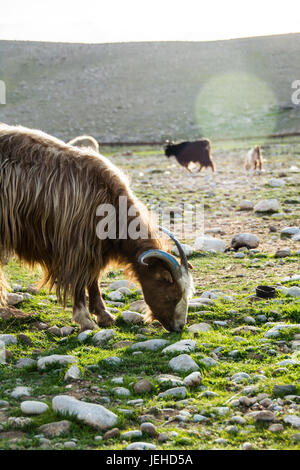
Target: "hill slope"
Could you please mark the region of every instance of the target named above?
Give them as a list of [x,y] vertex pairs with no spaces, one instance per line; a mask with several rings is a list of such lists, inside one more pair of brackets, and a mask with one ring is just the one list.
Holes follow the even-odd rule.
[[92,134],[103,142],[161,141],[165,138],[191,138],[203,135],[212,138],[247,136],[300,131],[300,108],[291,104],[291,83],[299,77],[300,34],[210,42],[184,42],[103,44],[97,45],[0,41],[0,78],[7,84],[7,106],[0,106],[0,120],[39,128],[65,139],[84,133]]

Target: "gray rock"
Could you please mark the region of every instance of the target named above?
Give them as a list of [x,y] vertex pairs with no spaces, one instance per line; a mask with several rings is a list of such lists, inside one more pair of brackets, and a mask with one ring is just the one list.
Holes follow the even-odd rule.
[[24,299],[23,295],[15,293],[8,293],[7,296],[7,304],[13,306],[18,304],[24,301]]
[[231,378],[232,382],[238,383],[246,381],[250,381],[251,380],[251,376],[250,378],[249,374],[242,372],[241,372],[234,374]]
[[203,322],[204,323],[199,323],[193,324],[191,325],[187,328],[189,332],[195,333],[196,331],[198,333],[202,332],[206,332],[210,330],[211,329],[211,325]]
[[142,437],[142,432],[139,430],[131,430],[133,431],[129,431],[122,433],[121,437],[126,440],[136,439]]
[[29,358],[21,358],[17,361],[16,365],[16,368],[26,368],[35,366],[37,363],[37,361]]
[[187,394],[186,388],[184,387],[175,387],[160,393],[159,392],[158,398],[166,398],[171,397],[182,398],[182,399],[186,398]]
[[274,199],[267,199],[261,201],[254,206],[254,211],[257,212],[277,212],[280,210],[280,206],[278,200]]
[[214,359],[210,357],[204,357],[206,358],[202,358],[199,362],[200,362],[205,365],[205,366],[209,368],[214,367],[219,365],[217,361]]
[[202,380],[201,374],[200,373],[195,371],[196,372],[193,372],[184,378],[184,385],[193,388],[191,387],[196,387],[200,385]]
[[135,393],[140,394],[149,393],[151,392],[153,387],[151,382],[146,379],[141,379],[135,384],[133,388]]
[[107,330],[102,330],[98,332],[93,336],[92,341],[96,346],[101,345],[110,339],[115,335],[115,331],[111,329],[105,329]]
[[299,428],[300,426],[300,417],[295,415],[288,415],[284,417],[283,420],[286,424],[290,424],[292,427]]
[[125,397],[130,396],[130,390],[124,387],[116,387],[112,389],[112,390],[114,394],[121,397]]
[[39,415],[44,413],[49,409],[48,405],[42,402],[36,401],[23,401],[21,404],[21,410],[24,414],[31,415]]
[[154,339],[150,340],[147,340],[143,342],[139,342],[134,344],[130,347],[130,349],[135,351],[138,350],[146,350],[155,351],[168,344],[168,341],[161,339]]
[[240,248],[245,247],[249,249],[252,248],[256,248],[259,244],[259,239],[256,235],[248,233],[241,233],[233,236],[231,240],[231,247],[235,249],[236,250]]
[[86,330],[82,332],[77,336],[78,341],[81,343],[85,342],[91,333],[93,333],[93,330]]
[[169,366],[173,371],[178,372],[184,372],[191,371],[189,370],[195,371],[199,369],[199,367],[196,363],[189,355],[185,354],[180,355],[173,358],[169,361]]
[[63,421],[54,422],[46,424],[43,425],[38,428],[38,431],[48,437],[57,437],[61,435],[62,434],[66,434],[70,432],[71,428],[71,422],[67,420],[61,420]]
[[156,448],[157,447],[153,444],[144,442],[136,442],[129,444],[126,448],[126,450],[155,450]]
[[24,396],[30,396],[31,394],[31,388],[26,386],[16,386],[12,392],[11,391],[11,396],[16,399],[20,398]]
[[154,437],[158,434],[157,433],[155,426],[150,422],[143,422],[140,427],[141,431],[143,434],[147,434],[152,437]]
[[185,352],[187,352],[194,351],[196,347],[196,342],[192,340],[188,339],[185,340],[181,340],[175,343],[168,346],[162,350],[162,353]]
[[10,344],[17,344],[17,340],[15,336],[14,335],[6,334],[0,334],[0,342],[3,342],[5,345],[6,346]]
[[75,356],[67,355],[59,355],[55,354],[53,355],[47,356],[40,358],[37,362],[37,366],[39,370],[45,370],[48,366],[52,366],[53,364],[60,365],[64,365],[73,364],[77,362],[77,358]]
[[255,421],[260,422],[271,422],[275,420],[275,416],[273,412],[268,410],[265,410],[261,411],[257,411],[249,412],[246,416],[254,419]]
[[297,393],[296,392],[296,386],[292,384],[288,384],[286,385],[275,385],[273,388],[273,394],[276,395],[283,396],[293,394]]
[[80,378],[81,374],[79,367],[76,365],[72,365],[67,371],[64,377],[65,382],[66,381],[73,380],[77,380]]
[[144,317],[142,314],[128,310],[121,312],[121,315],[123,319],[126,323],[137,324],[142,324],[144,321]]
[[113,413],[101,405],[84,402],[78,400],[71,396],[63,395],[59,395],[53,398],[52,403],[53,410],[61,414],[67,414],[75,416],[78,420],[83,422],[96,428],[104,430],[115,426],[119,418]]

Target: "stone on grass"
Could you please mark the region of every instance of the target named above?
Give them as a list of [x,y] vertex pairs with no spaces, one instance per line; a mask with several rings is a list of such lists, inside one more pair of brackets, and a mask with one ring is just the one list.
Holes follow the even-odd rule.
[[67,371],[64,377],[65,382],[66,381],[71,380],[76,380],[80,378],[81,373],[79,367],[76,365],[72,365]]
[[193,417],[193,422],[198,423],[203,422],[208,420],[209,419],[205,416],[200,414],[195,414]]
[[185,387],[174,387],[176,388],[172,388],[158,394],[158,398],[170,398],[172,397],[184,399],[187,395],[187,392]]
[[300,428],[300,417],[296,415],[288,415],[284,417],[283,420],[285,423],[290,425],[295,428]]
[[202,380],[202,378],[200,372],[195,372],[197,371],[193,372],[184,378],[184,385],[190,387],[196,387],[200,385]]
[[118,396],[123,397],[125,396],[126,397],[130,395],[130,390],[124,387],[116,387],[112,389],[113,393]]
[[120,301],[124,300],[124,295],[120,290],[116,290],[107,294],[108,299],[114,301]]
[[166,384],[174,386],[172,387],[179,386],[184,385],[184,384],[183,380],[179,377],[174,375],[168,374],[162,374],[157,377],[157,382],[161,384]]
[[129,431],[122,433],[121,437],[126,440],[136,439],[142,437],[142,432],[139,430],[132,430],[130,431]]
[[200,362],[205,365],[205,366],[209,368],[214,367],[219,365],[217,361],[214,359],[210,357],[204,357],[206,358],[202,358],[199,362]]
[[135,384],[133,388],[135,393],[140,394],[149,393],[151,392],[153,387],[151,382],[146,379],[142,379],[135,383]]
[[206,332],[210,330],[211,329],[211,325],[207,323],[203,322],[201,323],[196,323],[191,325],[186,329],[190,332],[195,333]]
[[5,345],[6,346],[10,344],[17,344],[17,340],[15,336],[14,335],[6,334],[0,334],[0,344],[2,341]]
[[136,442],[129,444],[126,448],[126,450],[155,450],[156,448],[157,447],[153,444],[144,442]]
[[71,335],[74,331],[74,327],[66,326],[65,326],[61,328],[61,332],[63,337]]
[[293,227],[286,227],[282,229],[280,233],[282,238],[286,237],[289,238],[300,233],[300,229],[297,227],[295,226],[291,226]]
[[259,239],[256,235],[249,233],[241,233],[233,236],[231,240],[231,247],[235,249],[236,250],[243,247],[249,248],[256,248],[259,244]]
[[242,372],[240,372],[235,374],[231,377],[231,381],[238,383],[246,381],[250,381],[251,379],[250,375],[246,373]]
[[173,371],[178,372],[186,372],[190,370],[195,371],[199,369],[199,367],[197,364],[189,355],[185,354],[180,355],[173,358],[169,361],[169,366]]
[[49,423],[43,425],[38,428],[38,431],[48,437],[57,437],[61,435],[62,434],[66,434],[70,432],[71,426],[71,422],[67,420],[61,420],[61,421]]
[[81,343],[85,342],[89,336],[93,331],[94,330],[86,330],[82,332],[77,336],[78,341]]
[[59,355],[55,354],[53,355],[47,356],[40,358],[37,362],[37,366],[39,370],[45,370],[48,366],[57,365],[64,365],[73,364],[77,362],[77,358],[75,356],[67,355]]
[[109,365],[113,366],[117,366],[121,363],[121,359],[119,357],[115,356],[110,356],[112,357],[108,357],[103,360],[103,362]]
[[108,430],[103,436],[103,438],[104,440],[114,438],[118,438],[120,436],[120,432],[119,428],[115,428]]
[[21,303],[24,299],[23,295],[15,293],[8,293],[7,296],[7,304],[11,306],[17,305],[17,304]]
[[185,352],[187,352],[194,351],[196,347],[196,342],[192,340],[188,339],[185,340],[181,340],[175,343],[168,346],[162,350],[162,353]]
[[276,396],[280,396],[291,395],[296,393],[296,386],[292,384],[289,384],[285,385],[274,385],[273,390],[273,394]]
[[26,368],[36,366],[37,362],[36,360],[28,358],[21,358],[17,361],[16,366],[16,368]]
[[75,417],[79,420],[98,429],[105,430],[112,427],[116,425],[118,418],[115,414],[101,405],[80,401],[71,396],[65,395],[59,395],[53,398],[52,403],[53,410],[61,414],[67,414],[71,415]]
[[270,425],[268,429],[270,432],[277,433],[282,432],[284,429],[283,425],[278,423],[279,424],[274,424]]
[[213,237],[207,236],[201,236],[196,238],[194,245],[194,248],[197,252],[197,250],[206,251],[214,250],[214,251],[223,253],[225,251],[226,247],[226,246],[225,242],[219,239]]
[[253,202],[248,200],[242,200],[240,203],[239,210],[244,211],[253,210],[254,206]]
[[254,419],[255,421],[260,422],[271,422],[275,420],[275,414],[271,411],[267,410],[263,410],[261,411],[254,411],[247,413],[246,417],[249,417]]
[[151,339],[153,340],[148,340],[141,342],[136,343],[131,346],[130,349],[135,351],[136,350],[144,350],[155,351],[168,344],[168,341],[161,339]]
[[[183,250],[187,257],[192,255],[194,251],[192,247],[190,245],[186,244],[181,244],[181,246]],[[172,252],[175,256],[179,256],[179,254],[177,246],[175,246],[172,248]]]
[[287,297],[288,296],[295,297],[300,297],[300,288],[296,286],[294,286],[289,288],[288,288],[286,292]]
[[275,178],[271,178],[268,182],[268,184],[270,187],[277,188],[283,187],[285,185],[285,181],[283,179]]
[[106,329],[108,330],[102,330],[98,332],[93,336],[92,341],[96,346],[101,345],[105,342],[112,338],[115,334],[115,331],[111,329]]
[[156,437],[157,433],[155,426],[150,422],[143,422],[140,427],[141,431],[143,434],[147,434],[152,437]]
[[14,398],[16,399],[20,398],[24,396],[30,396],[31,394],[31,388],[26,386],[16,386],[13,391],[12,391],[10,395]]
[[274,256],[276,258],[282,258],[291,256],[292,254],[291,250],[288,248],[279,248],[276,252]]
[[255,212],[277,212],[280,210],[280,206],[278,200],[276,199],[265,199],[267,200],[263,200],[256,204],[254,207]]
[[144,323],[144,317],[142,314],[128,310],[124,311],[121,314],[122,319],[127,323],[135,324],[139,324]]
[[21,410],[24,414],[31,415],[39,415],[44,413],[49,409],[48,405],[42,402],[36,401],[23,401],[21,404]]

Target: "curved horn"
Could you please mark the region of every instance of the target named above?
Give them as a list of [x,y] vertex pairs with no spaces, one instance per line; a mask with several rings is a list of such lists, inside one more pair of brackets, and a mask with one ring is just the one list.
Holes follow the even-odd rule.
[[181,261],[181,265],[188,271],[188,262],[187,257],[180,243],[170,231],[163,227],[159,226],[160,230],[161,230],[169,236],[174,242],[176,246],[177,246]]
[[162,250],[152,249],[154,250],[150,250],[146,251],[139,256],[138,261],[140,263],[144,265],[148,265],[148,263],[145,263],[145,260],[153,258],[162,260],[163,261],[167,264],[169,268],[175,279],[177,279],[181,277],[181,268],[179,264],[175,258],[173,256],[166,252]]

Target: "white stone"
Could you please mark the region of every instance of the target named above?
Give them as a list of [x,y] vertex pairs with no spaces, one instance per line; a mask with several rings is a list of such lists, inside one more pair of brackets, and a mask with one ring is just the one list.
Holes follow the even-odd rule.
[[199,369],[199,367],[197,364],[189,355],[185,354],[180,355],[173,358],[169,361],[169,366],[173,371],[178,372],[185,372],[191,370],[195,371]]
[[23,368],[35,366],[37,363],[37,361],[33,359],[27,358],[20,358],[17,362],[16,364],[16,368]]
[[234,374],[231,378],[232,382],[238,383],[246,381],[250,381],[251,379],[250,375],[246,373],[242,372],[241,372]]
[[240,203],[240,208],[238,209],[243,210],[253,210],[254,205],[252,201],[246,200],[242,200]]
[[214,359],[210,357],[207,357],[203,358],[199,361],[207,367],[213,367],[218,366],[218,362]]
[[18,386],[14,388],[14,389],[11,393],[11,395],[12,397],[17,399],[24,396],[30,396],[31,394],[31,388],[26,386]]
[[136,289],[137,286],[133,283],[126,280],[118,280],[113,282],[108,286],[108,290],[113,291],[117,290],[123,287],[125,287],[131,289]]
[[85,342],[89,336],[93,331],[94,330],[86,330],[82,332],[77,336],[78,341],[81,343]]
[[119,377],[115,377],[111,379],[111,382],[114,384],[123,384],[124,380],[125,379],[121,376]]
[[186,388],[184,387],[174,387],[176,388],[172,388],[158,394],[158,399],[163,398],[174,397],[183,399],[186,398],[187,394]]
[[194,243],[194,249],[203,251],[214,250],[217,252],[221,252],[222,253],[224,252],[226,248],[226,243],[221,240],[213,237],[205,236],[199,236],[201,237],[197,237]]
[[210,330],[211,329],[211,325],[207,323],[203,322],[202,323],[198,323],[190,325],[187,329],[188,329],[188,331],[193,333],[198,332],[206,332]]
[[281,230],[281,234],[282,236],[291,237],[300,233],[300,229],[296,226],[291,226],[293,227],[286,227]]
[[80,401],[71,396],[65,395],[59,395],[53,398],[52,403],[53,410],[63,415],[70,415],[74,416],[79,420],[87,424],[99,429],[104,430],[112,427],[116,425],[118,421],[118,417],[112,412],[101,405]]
[[113,291],[107,294],[108,299],[112,300],[113,301],[120,301],[124,300],[124,294],[119,290],[115,290],[117,291]]
[[181,340],[173,344],[168,346],[162,350],[162,353],[185,352],[187,352],[194,351],[196,347],[196,342],[192,340],[188,339],[185,340]]
[[283,418],[283,419],[285,423],[292,425],[292,427],[299,428],[300,426],[300,417],[295,415],[288,415]]
[[6,334],[0,334],[0,342],[2,342],[6,345],[13,344],[17,344],[17,340],[15,336],[14,335]]
[[129,444],[126,448],[126,450],[155,450],[156,448],[157,447],[153,444],[145,442],[136,442]]
[[161,339],[154,339],[150,340],[147,340],[143,342],[139,342],[134,344],[129,348],[132,350],[146,350],[155,351],[168,344],[168,341]]
[[259,239],[256,235],[249,233],[241,233],[233,236],[231,240],[231,245],[234,249],[238,249],[244,247],[251,249],[256,248],[259,244]]
[[185,377],[184,380],[184,385],[188,386],[189,387],[196,387],[200,385],[202,380],[201,374],[198,372],[192,372],[192,373]]
[[285,185],[285,181],[282,179],[275,178],[271,178],[268,182],[268,185],[271,187],[276,188],[283,187]]
[[123,319],[126,323],[139,324],[143,323],[144,321],[144,317],[142,314],[128,310],[121,312],[121,315]]
[[[192,255],[194,251],[192,247],[190,245],[186,244],[181,244],[181,245],[186,256],[190,256]],[[175,246],[172,248],[172,252],[175,256],[179,256],[179,252],[177,246]]]
[[257,212],[276,212],[281,209],[278,201],[277,199],[267,199],[261,201],[254,206],[254,210]]
[[66,381],[71,380],[76,380],[80,378],[81,373],[79,367],[76,365],[72,365],[67,371],[64,377],[65,382]]
[[228,414],[229,414],[230,410],[230,408],[226,407],[217,407],[212,410],[217,413],[220,416],[224,416]]
[[47,368],[50,365],[56,364],[61,365],[65,365],[72,364],[77,362],[77,358],[75,356],[67,355],[58,355],[54,354],[54,355],[47,356],[40,358],[37,362],[37,366],[39,370],[43,370]]
[[287,297],[288,296],[295,297],[300,297],[300,288],[296,286],[294,286],[289,288],[288,288],[286,292]]
[[130,390],[124,387],[116,387],[112,389],[113,393],[118,396],[130,396]]
[[130,440],[134,438],[138,438],[142,437],[142,432],[139,430],[132,430],[130,431],[129,431],[122,433],[121,437],[126,440]]
[[15,293],[8,293],[7,296],[7,304],[13,306],[18,304],[22,302],[24,299],[23,295]]
[[47,411],[49,407],[48,406],[48,405],[42,402],[36,401],[23,401],[21,404],[21,410],[24,414],[31,415],[39,415]]
[[184,385],[184,384],[183,380],[179,377],[169,374],[162,374],[157,377],[157,382],[161,384],[169,384],[173,386],[173,387],[178,386]]
[[106,341],[107,341],[112,338],[115,334],[115,331],[111,329],[106,329],[108,330],[102,330],[98,332],[93,336],[92,341],[94,344],[99,345],[100,345]]

